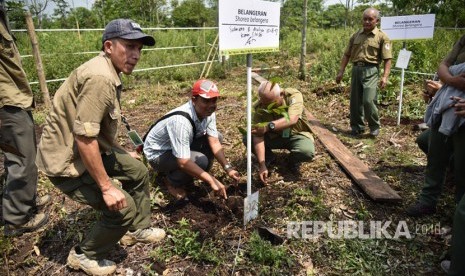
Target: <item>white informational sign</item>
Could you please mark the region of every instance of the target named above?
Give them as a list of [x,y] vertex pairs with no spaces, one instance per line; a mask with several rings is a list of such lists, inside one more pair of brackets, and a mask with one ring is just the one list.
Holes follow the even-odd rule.
[[435,14],[427,14],[423,15],[410,15],[406,16],[384,17],[381,18],[381,27],[382,31],[386,33],[391,40],[398,40],[421,39],[426,39],[433,38],[434,30],[435,18]]
[[258,216],[259,193],[259,191],[247,196],[244,200],[244,225],[245,225],[250,221],[254,219]]
[[407,69],[408,65],[411,55],[412,52],[404,49],[401,49],[399,53],[395,67],[402,69]]
[[242,54],[266,52],[279,51],[279,37],[280,15],[280,3],[254,0],[219,0],[219,47],[220,55],[227,55]]

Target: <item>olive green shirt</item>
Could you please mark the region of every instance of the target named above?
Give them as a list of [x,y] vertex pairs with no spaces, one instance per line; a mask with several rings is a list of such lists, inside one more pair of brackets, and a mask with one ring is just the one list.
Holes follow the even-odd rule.
[[74,70],[68,78],[57,91],[54,97],[52,110],[48,116],[41,137],[36,161],[38,166],[47,176],[58,177],[78,177],[86,170],[79,153],[75,141],[75,135],[96,138],[102,154],[110,152],[111,148],[115,145],[121,122],[121,113],[119,99],[121,88],[121,81],[110,59],[102,52],[99,56],[95,57]]
[[444,62],[445,60],[448,64],[453,65],[465,62],[465,35],[463,35],[456,43],[453,48],[449,53],[444,60]]
[[[313,137],[310,132],[310,126],[304,112],[305,110],[302,93],[298,90],[293,88],[285,88],[284,91],[284,101],[283,105],[288,113],[289,117],[297,115],[299,118],[296,124],[292,126],[290,131],[290,135],[299,134],[304,135],[313,140]],[[279,119],[283,117],[283,115],[267,111],[263,108],[259,106],[258,101],[254,103],[254,112],[252,120],[253,124],[268,122]],[[283,135],[286,130],[270,133],[271,136]]]
[[20,55],[14,41],[10,31],[5,9],[4,10],[3,0],[0,3],[0,85],[0,108],[6,105],[18,107],[27,110],[32,110],[34,106],[33,94],[27,79],[21,63]]
[[364,33],[364,30],[362,29],[352,35],[350,39],[349,44],[346,49],[344,54],[350,57],[351,62],[365,62],[375,64],[380,64],[384,60],[388,59],[392,59],[392,46],[390,40],[387,35],[376,27],[372,31],[368,33]]

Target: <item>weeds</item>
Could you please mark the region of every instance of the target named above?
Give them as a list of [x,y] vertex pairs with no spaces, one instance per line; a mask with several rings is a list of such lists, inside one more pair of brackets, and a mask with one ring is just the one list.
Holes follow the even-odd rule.
[[168,229],[169,236],[172,243],[171,247],[158,248],[151,252],[151,256],[164,260],[164,259],[168,259],[174,256],[178,256],[189,257],[198,262],[206,262],[215,264],[219,264],[220,262],[218,249],[208,240],[200,242],[198,237],[199,233],[191,230],[189,223],[184,217],[182,220],[178,221],[178,227],[174,228]]
[[249,241],[247,245],[247,254],[250,258],[251,261],[257,264],[263,265],[262,269],[261,274],[274,274],[279,275],[279,269],[288,268],[292,267],[295,261],[292,256],[288,253],[286,248],[282,246],[274,246],[268,241],[261,239],[257,232],[253,232],[251,236]]

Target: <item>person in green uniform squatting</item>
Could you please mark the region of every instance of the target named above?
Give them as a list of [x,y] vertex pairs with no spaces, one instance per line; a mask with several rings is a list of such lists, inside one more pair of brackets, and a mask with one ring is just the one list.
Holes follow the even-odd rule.
[[379,11],[373,8],[367,8],[363,14],[363,28],[352,35],[342,58],[340,69],[336,77],[336,83],[340,83],[342,79],[345,69],[350,60],[353,64],[351,82],[350,111],[350,118],[351,134],[356,136],[362,134],[365,128],[364,117],[367,120],[370,131],[370,135],[374,137],[378,136],[380,131],[380,124],[378,110],[376,105],[377,99],[377,91],[379,75],[379,65],[384,60],[384,70],[379,85],[382,90],[386,87],[390,72],[392,55],[390,40],[386,34],[377,28],[379,20]]
[[2,213],[5,224],[4,230],[5,236],[14,236],[33,231],[46,224],[48,220],[48,215],[42,212],[38,212],[38,207],[43,206],[51,200],[49,195],[37,197],[37,191],[38,171],[35,163],[36,153],[36,141],[32,111],[35,106],[32,92],[21,64],[20,55],[12,37],[4,1],[0,0],[0,7],[0,126],[0,140],[4,154],[4,161],[6,174],[5,187],[2,198]]
[[[267,164],[270,164],[274,156],[271,149],[286,149],[290,151],[288,165],[288,169],[295,175],[300,177],[301,173],[300,167],[302,162],[312,161],[315,153],[313,137],[310,132],[310,126],[305,114],[303,98],[302,93],[296,89],[292,88],[281,89],[279,85],[275,83],[265,81],[260,84],[258,91],[258,100],[254,105],[254,114],[252,120],[254,126],[252,129],[252,142],[253,150],[256,155],[259,165],[259,178],[265,186],[268,182],[268,171]],[[276,114],[267,110],[271,105],[273,109],[284,108],[288,115],[287,119],[283,114]],[[246,136],[242,142],[246,143]]]
[[128,19],[117,19],[108,23],[102,37],[102,52],[73,71],[54,96],[53,107],[46,120],[38,150],[37,159],[38,166],[49,178],[52,183],[65,194],[76,201],[90,206],[100,212],[98,220],[79,244],[71,249],[67,259],[67,265],[74,269],[80,269],[91,275],[105,275],[115,273],[116,263],[105,258],[118,242],[123,245],[131,245],[137,242],[152,243],[159,241],[165,237],[165,232],[161,229],[151,227],[151,218],[148,170],[136,152],[128,152],[118,144],[117,140],[122,120],[120,100],[122,88],[120,73],[131,74],[140,58],[143,45],[153,46],[155,42],[154,38],[142,32],[140,25]]

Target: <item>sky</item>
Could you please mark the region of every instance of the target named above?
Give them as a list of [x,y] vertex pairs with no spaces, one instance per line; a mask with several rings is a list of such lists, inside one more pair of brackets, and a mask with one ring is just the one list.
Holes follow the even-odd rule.
[[[95,1],[96,0],[67,0],[68,3],[71,8],[74,7],[84,7],[88,9],[91,9],[92,6]],[[54,2],[49,0],[45,13],[50,14],[50,15],[54,13],[53,12],[56,6]],[[334,0],[329,0],[332,1]]]

